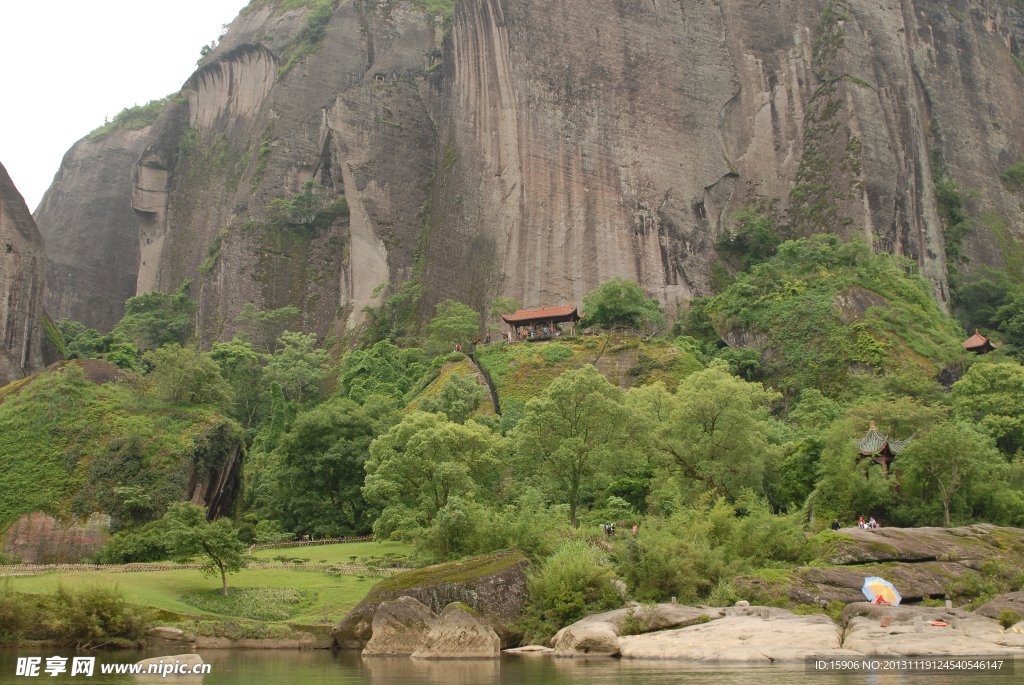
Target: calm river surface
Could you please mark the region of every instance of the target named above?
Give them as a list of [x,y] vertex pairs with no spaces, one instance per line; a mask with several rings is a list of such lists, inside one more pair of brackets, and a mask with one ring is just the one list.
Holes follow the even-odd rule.
[[768,666],[726,665],[699,665],[688,662],[651,662],[606,658],[557,660],[547,657],[504,657],[499,661],[422,662],[404,658],[362,658],[354,651],[332,652],[324,650],[200,650],[203,661],[212,665],[211,673],[202,677],[102,675],[100,664],[129,663],[155,656],[167,656],[168,651],[124,652],[81,652],[76,655],[96,656],[96,671],[92,677],[73,676],[66,673],[54,677],[41,672],[38,679],[15,676],[18,656],[38,656],[55,656],[74,657],[76,652],[57,650],[0,650],[0,685],[67,682],[85,685],[171,683],[186,685],[617,685],[853,685],[1007,685],[1024,682],[1019,661],[1016,675],[946,674],[825,675],[805,673],[803,663]]

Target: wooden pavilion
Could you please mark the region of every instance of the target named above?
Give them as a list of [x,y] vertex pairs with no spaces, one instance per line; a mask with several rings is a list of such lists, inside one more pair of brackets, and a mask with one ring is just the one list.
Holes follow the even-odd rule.
[[[914,436],[904,440],[896,440],[880,433],[877,429],[875,422],[871,420],[868,432],[862,439],[854,441],[862,457],[870,457],[882,466],[883,477],[888,479],[888,464],[909,445]],[[899,476],[897,472],[897,481]]]
[[545,326],[553,333],[557,323],[570,323],[569,335],[575,335],[575,323],[582,319],[582,315],[577,312],[577,308],[573,304],[555,307],[545,307],[533,309],[519,309],[514,314],[502,315],[502,319],[512,328],[514,335],[519,336],[520,329],[537,330]]
[[981,335],[977,328],[975,334],[961,344],[968,351],[980,355],[984,355],[1000,347],[1002,343],[992,343],[989,338]]

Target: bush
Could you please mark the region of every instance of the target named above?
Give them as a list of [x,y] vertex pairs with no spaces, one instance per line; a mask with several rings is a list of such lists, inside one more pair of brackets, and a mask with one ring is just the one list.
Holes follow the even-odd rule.
[[129,647],[143,639],[151,623],[151,616],[148,609],[130,604],[118,587],[99,586],[67,588],[60,584],[52,595],[42,596],[39,601],[39,624],[45,637],[64,647],[82,649],[109,645]]
[[0,592],[0,645],[7,643],[17,643],[27,634],[35,619],[36,613],[35,608],[26,596],[11,590],[9,584],[9,579],[6,579]]
[[538,572],[530,574],[528,584],[530,603],[524,611],[523,627],[528,644],[548,638],[564,626],[574,622],[589,614],[614,608],[622,604],[622,599],[612,584],[614,573],[605,556],[594,546],[583,540],[571,540],[566,542],[546,561]]
[[98,553],[96,561],[101,564],[116,564],[139,563],[166,560],[169,555],[167,544],[168,538],[168,526],[165,520],[161,519],[146,524],[131,531],[121,532],[111,537],[106,546]]
[[1013,610],[1006,609],[1000,612],[997,619],[1004,629],[1009,629],[1014,625],[1022,620],[1021,614]]

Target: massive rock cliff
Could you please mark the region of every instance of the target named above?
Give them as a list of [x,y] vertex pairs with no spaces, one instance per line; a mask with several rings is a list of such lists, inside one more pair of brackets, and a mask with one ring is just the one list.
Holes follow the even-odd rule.
[[104,332],[108,331],[123,317],[125,300],[135,295],[139,258],[139,221],[131,207],[131,167],[139,160],[149,131],[148,127],[139,130],[116,129],[105,135],[87,136],[78,141],[64,156],[61,166],[33,215],[48,248],[45,302],[47,313],[56,320],[67,317]]
[[46,253],[43,240],[20,194],[15,187],[5,168],[0,163],[0,387],[41,369],[43,365],[41,346],[43,301],[46,261]]
[[[118,278],[137,277],[136,290],[173,289],[189,278],[197,280],[204,342],[230,337],[245,302],[265,308],[296,304],[305,330],[338,334],[361,324],[363,307],[381,302],[380,282],[423,284],[422,312],[449,296],[482,310],[495,295],[513,296],[529,306],[576,302],[600,282],[618,275],[632,278],[670,307],[710,293],[715,241],[737,209],[753,203],[772,208],[796,236],[829,231],[916,260],[944,308],[950,299],[947,255],[965,254],[960,273],[988,264],[1024,277],[1020,192],[999,178],[1024,152],[1024,78],[1019,58],[1024,18],[1016,3],[1003,0],[905,0],[881,4],[867,0],[582,0],[570,4],[530,0],[456,0],[449,19],[431,15],[415,0],[315,0],[287,11],[273,0],[253,0],[149,130],[138,158],[111,177],[131,179],[130,202],[139,218],[138,260]],[[298,230],[273,221],[272,199],[292,196],[311,178],[325,186],[328,201],[346,196],[350,213]],[[935,180],[957,182],[975,229],[948,251]],[[77,234],[105,245],[125,224],[110,219],[50,225],[69,210],[39,212],[46,234]],[[57,282],[54,303],[108,296],[83,280]],[[66,247],[55,247],[53,265],[71,262]],[[85,202],[67,194],[50,202]]]

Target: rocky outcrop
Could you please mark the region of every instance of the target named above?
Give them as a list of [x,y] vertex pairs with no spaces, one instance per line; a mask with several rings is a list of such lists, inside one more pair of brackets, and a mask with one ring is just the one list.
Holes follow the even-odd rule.
[[47,564],[74,563],[84,558],[92,558],[106,545],[110,532],[110,516],[103,514],[94,514],[81,520],[76,518],[60,521],[42,512],[34,512],[20,517],[0,537],[0,548],[5,554],[21,558],[22,562]]
[[980,524],[957,528],[925,528],[911,529],[883,528],[871,530],[842,529],[843,537],[835,542],[834,548],[824,553],[824,559],[835,565],[796,568],[783,580],[767,580],[756,577],[739,577],[735,583],[740,595],[759,603],[788,600],[796,604],[817,604],[823,606],[835,601],[847,604],[864,600],[861,590],[865,576],[877,575],[891,581],[906,601],[913,602],[928,597],[943,597],[953,588],[962,588],[955,593],[961,596],[984,580],[985,572],[999,576],[1024,565],[1024,530]]
[[[1020,228],[1024,221],[1019,189],[999,177],[1024,151],[1024,79],[1016,63],[1024,37],[1024,16],[1018,4],[1000,0],[911,0],[889,5],[860,0],[725,0],[715,3],[507,0],[457,0],[448,28],[411,0],[338,2],[315,50],[303,42],[313,6],[287,10],[273,0],[244,10],[183,89],[188,103],[169,106],[147,134],[143,153],[110,173],[110,178],[132,178],[131,202],[139,214],[138,263],[118,265],[118,289],[136,273],[138,289],[174,290],[186,279],[201,281],[200,320],[204,342],[231,337],[242,305],[301,307],[304,330],[340,333],[361,323],[363,307],[381,302],[378,284],[416,279],[425,287],[421,311],[450,296],[483,310],[494,295],[513,296],[528,305],[576,303],[599,282],[617,276],[631,277],[668,306],[710,293],[715,240],[731,223],[731,212],[751,203],[772,207],[797,236],[827,231],[914,259],[944,307],[950,294],[935,177],[959,181],[975,229],[963,240],[961,272],[987,265],[1017,269]],[[280,231],[267,207],[274,198],[292,196],[310,178],[322,183],[332,200],[346,196],[351,214],[315,231]],[[101,212],[86,213],[88,198],[58,197],[56,215],[90,217],[66,243],[108,245],[127,229],[109,195]],[[72,308],[109,295],[91,291],[91,257],[75,282],[60,279],[50,300]],[[55,264],[69,262],[64,247]]]
[[0,164],[0,387],[43,368],[42,339],[44,335],[42,324],[46,260],[46,253],[43,240],[22,197],[4,167]]
[[150,127],[137,130],[117,128],[105,135],[87,136],[78,141],[65,155],[51,185],[35,210],[34,217],[47,246],[46,311],[56,320],[69,317],[105,334],[122,318],[125,300],[136,294],[136,281],[140,263],[139,221],[131,206],[131,169],[144,150]]
[[468,605],[500,638],[503,646],[513,646],[522,637],[511,628],[518,621],[523,607],[528,600],[525,571],[529,561],[519,552],[499,552],[454,562],[450,562],[398,574],[374,586],[365,598],[336,625],[332,632],[338,645],[345,649],[363,649],[371,639],[375,614],[381,604],[403,597],[413,598],[437,613],[453,602]]
[[953,656],[1024,655],[1024,634],[1003,630],[995,620],[961,610],[914,606],[885,607],[866,603],[848,605],[843,612],[843,622],[846,629],[843,647],[870,656],[948,655]]
[[400,597],[392,602],[385,602],[378,606],[372,621],[372,636],[362,652],[362,656],[402,656],[411,655],[426,643],[428,635],[437,621],[437,616],[420,602],[410,597]]
[[679,659],[712,662],[757,662],[798,661],[812,655],[841,655],[843,630],[825,615],[796,615],[783,609],[751,606],[724,609],[725,616],[709,622],[678,629],[618,638],[622,658],[647,659]]
[[461,603],[452,603],[445,607],[430,630],[423,645],[410,656],[415,659],[454,659],[477,658],[495,659],[500,657],[501,640],[491,627],[479,619],[476,611]]
[[974,613],[994,619],[998,619],[1001,613],[1005,611],[1013,611],[1024,618],[1024,591],[1001,594],[996,596],[978,608],[974,609]]
[[629,631],[633,633],[646,633],[705,622],[723,616],[722,610],[708,607],[693,607],[676,604],[661,604],[651,607],[635,606],[592,615],[559,630],[551,641],[556,657],[597,655],[612,656],[620,653],[619,636]]

